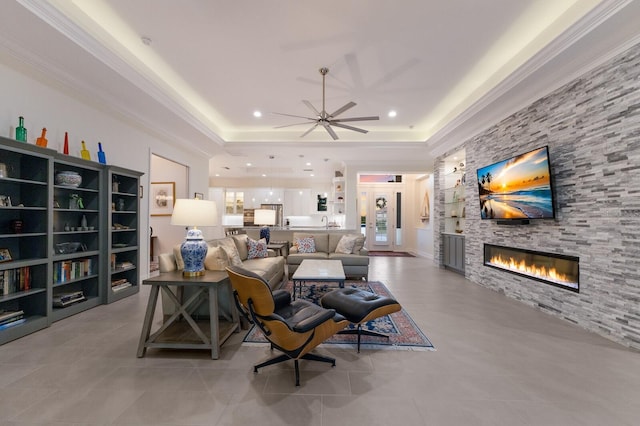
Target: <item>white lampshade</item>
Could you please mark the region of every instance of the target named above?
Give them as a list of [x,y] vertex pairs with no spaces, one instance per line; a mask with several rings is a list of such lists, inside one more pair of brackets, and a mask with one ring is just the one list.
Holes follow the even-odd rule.
[[182,243],[180,251],[184,265],[183,276],[192,277],[203,275],[205,272],[204,262],[208,249],[207,243],[204,241],[202,231],[196,228],[199,226],[213,226],[217,225],[217,211],[215,202],[206,200],[190,199],[177,199],[175,203],[171,220],[171,224],[185,226],[194,228],[187,231],[186,240]]
[[214,201],[193,199],[177,199],[175,203],[171,221],[171,225],[192,226],[217,226],[217,213],[216,204]]
[[254,212],[254,225],[275,225],[276,221],[276,211],[269,209],[256,209]]

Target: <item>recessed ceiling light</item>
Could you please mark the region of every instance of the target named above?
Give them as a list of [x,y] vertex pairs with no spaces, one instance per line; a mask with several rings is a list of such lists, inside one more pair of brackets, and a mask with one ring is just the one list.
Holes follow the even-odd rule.
[[266,177],[267,175],[266,174],[262,174],[262,177]]
[[312,174],[310,174],[310,177],[314,177],[315,176],[312,172]]
[[259,111],[257,110],[253,112],[253,116],[257,118],[260,118],[262,115],[263,114]]
[[218,173],[216,173],[215,176],[218,177],[221,175]]
[[391,110],[390,112],[389,110],[388,117],[392,118],[397,116],[397,112],[395,110]]
[[252,166],[252,163],[246,163],[247,168],[248,167]]
[[306,166],[311,166],[311,164],[312,163],[308,162],[307,161]]

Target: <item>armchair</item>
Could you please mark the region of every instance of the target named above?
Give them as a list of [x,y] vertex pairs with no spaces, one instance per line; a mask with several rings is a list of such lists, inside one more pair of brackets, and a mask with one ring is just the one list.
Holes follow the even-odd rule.
[[332,309],[326,309],[307,301],[299,300],[292,301],[290,293],[285,290],[276,290],[272,292],[268,284],[257,274],[236,266],[229,266],[227,270],[233,289],[236,302],[239,312],[262,331],[272,347],[284,353],[254,366],[254,372],[263,367],[286,361],[290,359],[294,360],[296,386],[300,385],[299,374],[299,360],[304,359],[331,363],[335,367],[335,359],[310,353],[318,345],[348,325],[348,321]]

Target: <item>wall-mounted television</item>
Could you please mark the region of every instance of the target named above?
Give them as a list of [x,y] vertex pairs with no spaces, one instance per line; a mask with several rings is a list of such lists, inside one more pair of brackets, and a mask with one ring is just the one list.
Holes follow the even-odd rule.
[[492,219],[521,221],[531,219],[551,219],[555,218],[554,199],[549,159],[548,146],[539,148],[487,166],[477,169],[479,196],[481,215],[481,219]]

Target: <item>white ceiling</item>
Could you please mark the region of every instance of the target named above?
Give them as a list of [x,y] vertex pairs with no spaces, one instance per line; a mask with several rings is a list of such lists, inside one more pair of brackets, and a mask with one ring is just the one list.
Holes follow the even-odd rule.
[[[306,178],[311,168],[318,178],[330,175],[340,162],[361,170],[385,172],[430,172],[433,157],[617,52],[638,41],[640,10],[639,0],[404,0],[395,2],[380,0],[267,1],[147,0],[3,0],[0,18],[0,59],[15,66],[30,65],[92,102],[106,106],[137,124],[210,157],[211,173],[227,177],[248,177],[265,173],[283,178]],[[327,111],[332,112],[351,100],[357,103],[343,117],[379,115],[381,120],[349,123],[370,131],[366,134],[335,128],[340,139],[335,141],[320,127],[301,139],[309,124],[278,129],[274,127],[306,120],[270,114],[274,111],[308,117],[311,111],[301,102],[304,98],[320,109],[323,98],[319,67],[329,67],[326,88]],[[398,111],[396,118],[387,117],[390,110]],[[264,114],[259,119],[252,115],[257,109]]]

